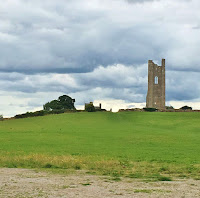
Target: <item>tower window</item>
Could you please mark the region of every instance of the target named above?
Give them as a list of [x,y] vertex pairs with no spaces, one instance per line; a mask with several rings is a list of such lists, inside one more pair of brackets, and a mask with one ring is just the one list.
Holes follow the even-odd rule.
[[158,77],[156,75],[155,80],[155,84],[158,84]]

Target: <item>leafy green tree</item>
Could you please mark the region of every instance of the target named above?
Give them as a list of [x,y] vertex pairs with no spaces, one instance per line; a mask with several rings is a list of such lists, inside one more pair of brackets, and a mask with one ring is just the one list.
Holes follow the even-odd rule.
[[70,97],[66,95],[62,95],[64,96],[61,96],[57,99],[59,100],[54,100],[50,102],[47,102],[43,107],[44,110],[46,111],[61,110],[75,110],[74,104],[75,100],[76,99],[73,99]]
[[62,109],[67,109],[74,110],[75,109],[74,105],[75,99],[73,99],[70,97],[66,95],[62,95],[64,96],[60,96],[58,99],[60,106],[61,104]]
[[50,105],[50,103],[48,101],[44,106],[43,104],[43,109],[46,111],[50,111],[51,110]]
[[0,115],[0,121],[3,121],[4,120],[3,115]]

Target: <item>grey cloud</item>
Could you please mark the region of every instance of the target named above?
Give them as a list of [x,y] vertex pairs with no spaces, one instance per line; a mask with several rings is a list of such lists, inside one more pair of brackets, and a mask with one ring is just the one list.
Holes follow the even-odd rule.
[[[73,83],[75,83],[73,78],[67,75],[59,75],[59,76],[51,74],[47,75],[25,75],[19,74],[24,77],[16,79],[15,77],[14,81],[11,77],[6,79],[6,84],[4,79],[1,79],[0,82],[1,90],[8,91],[13,92],[11,91],[16,91],[26,93],[49,92],[55,92],[59,91],[64,93],[68,93],[73,91],[75,92],[80,90],[81,89],[81,85],[78,86]],[[0,76],[6,75],[8,73],[0,73]],[[9,72],[8,75],[9,77]]]
[[[174,32],[180,28],[184,31],[182,24],[182,20],[178,17],[172,19],[177,22],[175,27],[170,15],[166,15],[169,10],[150,9],[144,6],[138,8],[130,7],[121,10],[121,16],[118,17],[121,5],[118,1],[111,1],[115,5],[117,9],[107,9],[109,4],[105,1],[100,4],[103,6],[98,8],[99,4],[98,0],[93,1],[91,7],[87,7],[82,1],[70,1],[66,4],[63,0],[56,3],[52,1],[38,2],[40,1],[28,2],[18,0],[18,4],[14,5],[5,3],[3,8],[12,12],[5,12],[1,13],[2,28],[0,34],[0,72],[17,72],[30,74],[37,73],[80,73],[92,71],[100,65],[106,66],[118,63],[129,65],[145,63],[149,59],[160,59],[165,56],[169,59],[172,69],[180,67],[174,63],[174,57],[182,56],[178,51],[182,50],[182,53],[190,54],[191,53],[181,47],[178,42],[185,42],[176,40],[179,39],[179,33],[175,35]],[[198,38],[193,48],[197,51],[200,42]],[[193,65],[198,64],[198,60],[192,60]],[[177,7],[170,6],[170,13]],[[190,68],[188,64],[186,61],[185,67]],[[190,39],[190,33],[188,33],[188,39]],[[163,5],[158,3],[158,7]]]
[[135,88],[140,87],[146,84],[147,66],[147,65],[134,66],[116,65],[111,65],[113,66],[109,66],[106,68],[102,67],[102,66],[96,69],[92,72],[84,74],[77,74],[73,75],[77,78],[77,81],[79,84],[93,87],[100,87],[121,88]]
[[[31,75],[22,77],[18,80],[12,81],[12,77],[3,87],[4,80],[0,80],[0,84],[3,90],[8,91],[13,91],[17,90],[19,92],[34,94],[39,92],[48,94],[50,92],[57,92],[70,95],[76,98],[78,105],[82,105],[90,100],[100,99],[122,99],[128,102],[145,102],[147,90],[147,64],[143,65],[133,66],[117,65],[113,65],[106,68],[102,67],[102,66],[89,73],[77,74],[60,74],[38,75]],[[200,73],[178,72],[167,70],[166,75],[167,83],[166,87],[167,101],[176,100],[182,101],[183,100],[192,100],[200,98],[200,93],[198,80],[200,77]]]
[[28,102],[25,106],[28,106],[32,108],[38,107],[42,107],[44,104],[44,103],[37,101],[32,101]]
[[200,84],[199,80],[200,76],[200,73],[190,72],[180,72],[168,71],[167,74],[166,78],[167,80],[166,87],[167,99],[168,101],[173,100],[177,101],[192,100],[200,98]]
[[[4,45],[0,56],[2,61],[0,65],[0,71],[8,72],[15,71],[23,73],[38,73],[43,72],[48,73],[52,72],[59,73],[79,73],[91,71],[96,67],[100,65],[106,66],[111,64],[118,63],[128,64],[137,63],[143,63],[146,57],[152,57],[151,46],[145,49],[139,43],[142,37],[137,36],[132,38],[127,34],[131,34],[135,30],[127,30],[130,32],[123,33],[123,30],[121,30],[111,36],[109,32],[105,32],[99,37],[94,38],[95,42],[92,41],[90,44],[90,38],[82,38],[83,40],[86,39],[86,41],[75,41],[76,38],[73,38],[74,43],[70,45],[69,41],[65,41],[67,45],[63,44],[61,39],[53,37],[50,43],[47,41],[38,44],[34,44],[37,40],[31,42],[17,48]],[[7,60],[6,54],[11,54],[11,59]],[[143,54],[138,53],[142,49]],[[48,50],[47,45],[51,46]],[[133,54],[130,52],[136,52]],[[13,53],[16,56],[12,56]],[[41,42],[40,40],[37,42]]]
[[[0,81],[0,85],[4,91],[9,91],[11,92],[16,91],[31,95],[39,93],[47,93],[58,92],[62,94],[67,94],[71,96],[76,98],[76,105],[82,105],[90,100],[110,98],[115,99],[124,99],[125,101],[136,102],[143,102],[145,97],[146,88],[147,82],[146,72],[143,72],[147,69],[147,65],[138,66],[132,67],[127,67],[123,65],[114,65],[106,68],[100,67],[89,73],[77,74],[60,74],[38,75],[24,75],[24,78],[17,79],[14,81],[7,79],[7,83],[3,86],[4,80]],[[37,106],[36,103],[31,102],[31,103],[26,104],[30,107],[35,107],[41,105],[40,101]],[[49,97],[48,101],[52,99]]]
[[11,73],[5,73],[7,74],[3,73],[0,73],[0,80],[2,81],[6,81],[4,82],[9,81],[15,82],[16,81],[22,80],[26,77],[24,75],[19,73],[13,73],[15,72]]
[[200,25],[198,24],[199,25],[195,25],[190,28],[198,30],[200,29]]
[[141,3],[148,2],[159,1],[161,0],[125,0],[129,3]]

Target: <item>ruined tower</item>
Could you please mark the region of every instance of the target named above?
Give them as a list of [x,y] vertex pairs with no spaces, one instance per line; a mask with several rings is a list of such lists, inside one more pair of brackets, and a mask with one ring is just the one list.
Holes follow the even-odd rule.
[[149,108],[165,109],[165,59],[162,59],[162,64],[160,67],[151,60],[148,61],[148,91],[146,101],[146,107]]

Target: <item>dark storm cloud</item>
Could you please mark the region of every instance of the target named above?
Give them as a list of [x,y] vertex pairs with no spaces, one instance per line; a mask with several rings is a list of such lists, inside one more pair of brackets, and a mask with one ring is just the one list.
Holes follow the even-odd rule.
[[[92,71],[92,70],[100,65],[106,66],[118,63],[129,65],[133,63],[138,64],[146,62],[146,57],[154,57],[153,53],[159,54],[159,47],[153,52],[151,51],[152,45],[145,46],[143,37],[147,37],[145,30],[140,29],[141,33],[140,35],[135,34],[137,27],[133,27],[124,29],[119,29],[113,25],[112,30],[109,30],[108,27],[104,27],[103,30],[99,30],[98,36],[94,35],[95,39],[88,36],[80,35],[78,39],[75,37],[70,41],[63,42],[66,35],[58,37],[56,35],[48,39],[48,36],[42,40],[33,38],[36,44],[33,42],[25,44],[25,46],[17,46],[2,45],[2,50],[0,56],[2,61],[0,64],[0,72],[12,72],[14,71],[24,73],[42,73],[40,72],[49,73],[80,73]],[[11,54],[8,60],[6,54]]]
[[[149,1],[128,1],[134,3],[127,6],[125,1],[101,1],[95,0],[91,3],[85,3],[79,0],[66,2],[64,1],[28,1],[16,0],[15,4],[9,1],[4,3],[0,14],[1,18],[0,33],[0,72],[17,72],[30,74],[37,73],[80,73],[92,71],[100,65],[106,67],[113,64],[122,64],[129,65],[146,63],[148,59],[160,59],[163,57],[167,57],[173,69],[180,66],[173,64],[175,60],[173,56],[183,56],[177,52],[181,50],[183,54],[191,55],[187,48],[184,50],[180,44],[178,31],[186,31],[183,25],[184,17],[179,17],[179,13],[173,17],[173,23],[170,13],[174,11],[178,12],[182,15],[181,11],[188,7],[187,3],[183,4],[178,11],[178,3],[166,3],[168,10],[165,6],[165,1],[161,2],[157,1],[157,6],[150,9],[148,7],[152,4],[135,6],[134,2],[151,2]],[[190,68],[187,63],[182,61],[183,67],[179,68],[182,70]],[[196,43],[193,47],[192,51],[197,50],[199,43],[198,39]],[[186,36],[190,40],[194,33],[186,32]],[[109,3],[114,7],[109,10]],[[191,63],[198,63],[195,59]],[[189,42],[184,44],[189,47]],[[186,20],[194,20],[191,17]],[[177,35],[173,34],[175,31]]]

